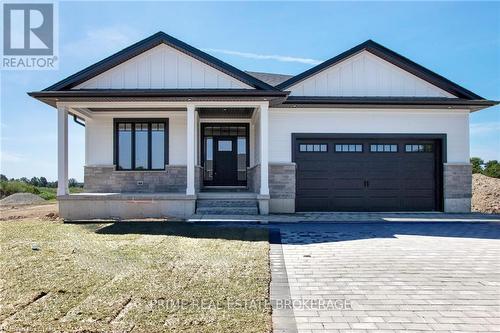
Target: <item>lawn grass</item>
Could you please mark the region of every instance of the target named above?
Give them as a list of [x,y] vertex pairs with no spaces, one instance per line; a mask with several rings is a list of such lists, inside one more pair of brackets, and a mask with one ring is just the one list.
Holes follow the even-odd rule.
[[[244,301],[265,303],[268,299],[268,288],[270,280],[268,252],[268,236],[265,230],[242,228],[220,228],[179,223],[156,222],[103,224],[72,224],[35,220],[0,222],[0,331],[15,332],[23,331],[68,332],[271,332],[270,310],[268,306],[235,307],[226,305]],[[173,306],[177,300],[183,300],[184,306]],[[32,244],[37,244],[41,250],[32,250]]]
[[[39,196],[46,200],[53,201],[55,201],[57,196],[57,188],[43,187],[36,187],[39,191]],[[70,187],[69,190],[70,193],[81,193],[84,191],[83,187]]]

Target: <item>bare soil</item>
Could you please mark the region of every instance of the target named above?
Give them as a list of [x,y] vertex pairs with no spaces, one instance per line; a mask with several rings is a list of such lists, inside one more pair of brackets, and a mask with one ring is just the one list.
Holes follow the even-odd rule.
[[472,211],[476,212],[500,214],[500,179],[496,178],[489,177],[481,174],[473,174],[473,188],[472,207]]
[[58,208],[57,203],[46,203],[39,205],[29,205],[7,206],[0,206],[0,221],[14,221],[24,219],[51,220],[59,220],[58,212]]

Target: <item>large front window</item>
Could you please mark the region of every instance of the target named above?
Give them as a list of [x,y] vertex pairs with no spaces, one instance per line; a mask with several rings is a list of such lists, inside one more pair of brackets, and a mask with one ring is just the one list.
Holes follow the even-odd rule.
[[142,120],[142,119],[121,119],[115,121],[115,137],[116,139],[115,152],[116,165],[118,170],[163,170],[167,162],[166,158],[167,144],[167,120],[163,119]]

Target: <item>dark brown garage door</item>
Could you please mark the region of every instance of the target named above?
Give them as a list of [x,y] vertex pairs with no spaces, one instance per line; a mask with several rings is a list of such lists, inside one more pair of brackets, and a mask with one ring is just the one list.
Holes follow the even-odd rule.
[[295,140],[294,157],[297,164],[297,176],[296,211],[429,211],[440,210],[440,163],[441,149],[440,140],[421,140],[396,138],[382,139],[303,139],[299,138]]

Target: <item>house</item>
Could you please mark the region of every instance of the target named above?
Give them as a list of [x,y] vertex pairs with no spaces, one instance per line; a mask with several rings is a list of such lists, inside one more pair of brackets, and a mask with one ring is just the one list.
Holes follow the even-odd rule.
[[[322,211],[426,211],[469,212],[471,207],[471,166],[469,162],[469,114],[495,104],[394,52],[369,40],[296,76],[265,73],[245,72],[164,33],[159,32],[41,91],[28,93],[33,97],[56,108],[58,113],[58,197],[61,216],[67,219],[118,217],[189,216],[194,213],[226,212],[251,213]],[[68,116],[85,125],[85,193],[70,195],[68,191]]]

